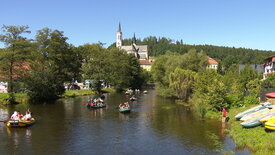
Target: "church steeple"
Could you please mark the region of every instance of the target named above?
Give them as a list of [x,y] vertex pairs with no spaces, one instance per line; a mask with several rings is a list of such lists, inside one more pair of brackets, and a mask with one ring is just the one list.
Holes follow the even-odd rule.
[[135,32],[132,39],[132,44],[136,44],[136,41]]
[[121,32],[121,26],[119,21],[118,31],[116,32]]
[[117,30],[116,41],[116,47],[121,47],[122,45],[122,34],[120,22],[119,21],[118,32]]

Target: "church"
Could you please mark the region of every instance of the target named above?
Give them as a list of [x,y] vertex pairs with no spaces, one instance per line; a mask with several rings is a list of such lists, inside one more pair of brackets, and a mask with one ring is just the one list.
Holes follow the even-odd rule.
[[119,22],[118,30],[116,36],[116,47],[122,50],[125,50],[128,54],[132,53],[133,54],[140,60],[147,60],[149,59],[148,52],[148,46],[146,45],[138,45],[136,44],[136,40],[135,33],[133,38],[132,40],[132,44],[128,46],[123,46],[122,39],[122,35],[121,26]]

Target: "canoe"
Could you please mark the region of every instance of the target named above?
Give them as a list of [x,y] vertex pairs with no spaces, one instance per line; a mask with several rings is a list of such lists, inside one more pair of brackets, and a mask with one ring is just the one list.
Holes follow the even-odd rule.
[[243,116],[240,120],[242,121],[246,121],[246,120],[254,118],[259,116],[265,113],[272,112],[270,111],[275,111],[275,105],[270,105],[272,106],[269,106],[256,112]]
[[268,93],[267,92],[266,97],[272,98],[275,98],[275,92],[271,92],[273,93]]
[[33,118],[31,118],[31,120],[24,121],[22,120],[12,120],[8,121],[6,125],[9,127],[28,127],[34,124],[36,120]]
[[249,119],[241,123],[242,126],[246,128],[256,127],[257,126],[261,125],[261,124],[260,120],[268,116],[275,115],[275,111],[269,111],[271,112],[263,113],[262,113],[256,117]]
[[272,115],[265,117],[259,121],[262,123],[263,124],[268,121],[274,119],[275,119],[275,114],[273,115]]
[[266,102],[262,104],[249,109],[236,115],[235,118],[237,120],[241,119],[243,116],[256,112],[262,109],[264,109],[268,106],[272,105],[272,103],[268,102]]
[[271,130],[275,130],[275,119],[274,119],[267,121],[265,124],[265,128]]
[[97,109],[106,107],[107,103],[104,103],[100,106],[98,106],[92,105],[88,103],[87,106],[88,108]]
[[121,108],[120,107],[119,112],[124,113],[128,113],[132,110],[129,108]]
[[275,119],[271,119],[273,120],[270,120],[266,122],[265,121],[265,126],[263,126],[267,129],[271,130],[275,130]]

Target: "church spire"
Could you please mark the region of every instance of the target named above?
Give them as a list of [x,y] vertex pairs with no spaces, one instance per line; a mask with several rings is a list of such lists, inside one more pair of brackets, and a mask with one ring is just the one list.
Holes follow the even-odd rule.
[[119,21],[119,25],[118,30],[117,32],[121,32],[121,26]]
[[132,43],[135,44],[136,44],[136,41],[135,32],[134,35],[132,39]]
[[122,45],[122,34],[120,22],[119,21],[118,32],[117,30],[116,41],[116,47],[119,47],[119,49]]

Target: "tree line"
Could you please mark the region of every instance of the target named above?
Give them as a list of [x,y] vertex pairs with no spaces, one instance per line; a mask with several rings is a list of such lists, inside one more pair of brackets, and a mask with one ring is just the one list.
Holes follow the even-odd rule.
[[264,82],[261,81],[262,75],[248,65],[244,67],[244,69],[240,70],[238,65],[231,65],[226,72],[220,73],[214,69],[207,69],[208,62],[207,61],[208,57],[204,51],[197,51],[194,49],[190,49],[187,53],[183,54],[169,52],[157,58],[152,68],[152,73],[157,85],[157,90],[161,96],[174,97],[189,103],[192,104],[196,111],[203,117],[210,111],[219,111],[223,108],[227,108],[259,103],[259,97],[261,89],[268,86],[272,87],[275,82],[274,77]]
[[64,82],[71,82],[76,80],[81,81],[85,79],[93,80],[93,87],[96,91],[100,91],[102,82],[104,82],[118,90],[122,90],[129,87],[135,89],[140,88],[144,81],[146,75],[140,67],[137,59],[134,55],[130,55],[116,48],[104,49],[101,44],[87,44],[75,47],[67,42],[68,38],[64,35],[63,31],[46,28],[37,31],[35,38],[30,39],[24,36],[31,33],[28,26],[8,26],[4,25],[2,28],[2,34],[0,34],[0,41],[5,44],[5,48],[0,49],[0,78],[4,81],[8,81],[8,92],[10,95],[9,102],[14,104],[14,92],[26,92],[32,100],[47,100],[56,99],[65,92]]
[[[187,53],[188,51],[192,49],[196,49],[198,51],[203,51],[209,56],[215,59],[225,67],[227,67],[227,68],[233,64],[262,64],[264,59],[268,56],[273,55],[275,51],[270,51],[262,50],[241,48],[229,47],[218,46],[208,45],[193,45],[185,44],[182,40],[178,41],[174,41],[171,39],[164,37],[160,37],[150,36],[143,39],[138,39],[136,40],[137,44],[144,45],[148,45],[149,55],[150,56],[159,57],[157,56],[164,55],[167,51],[183,54]],[[124,39],[123,42],[124,45],[130,45],[132,41],[132,39]],[[110,46],[110,47],[114,47],[115,43]]]

